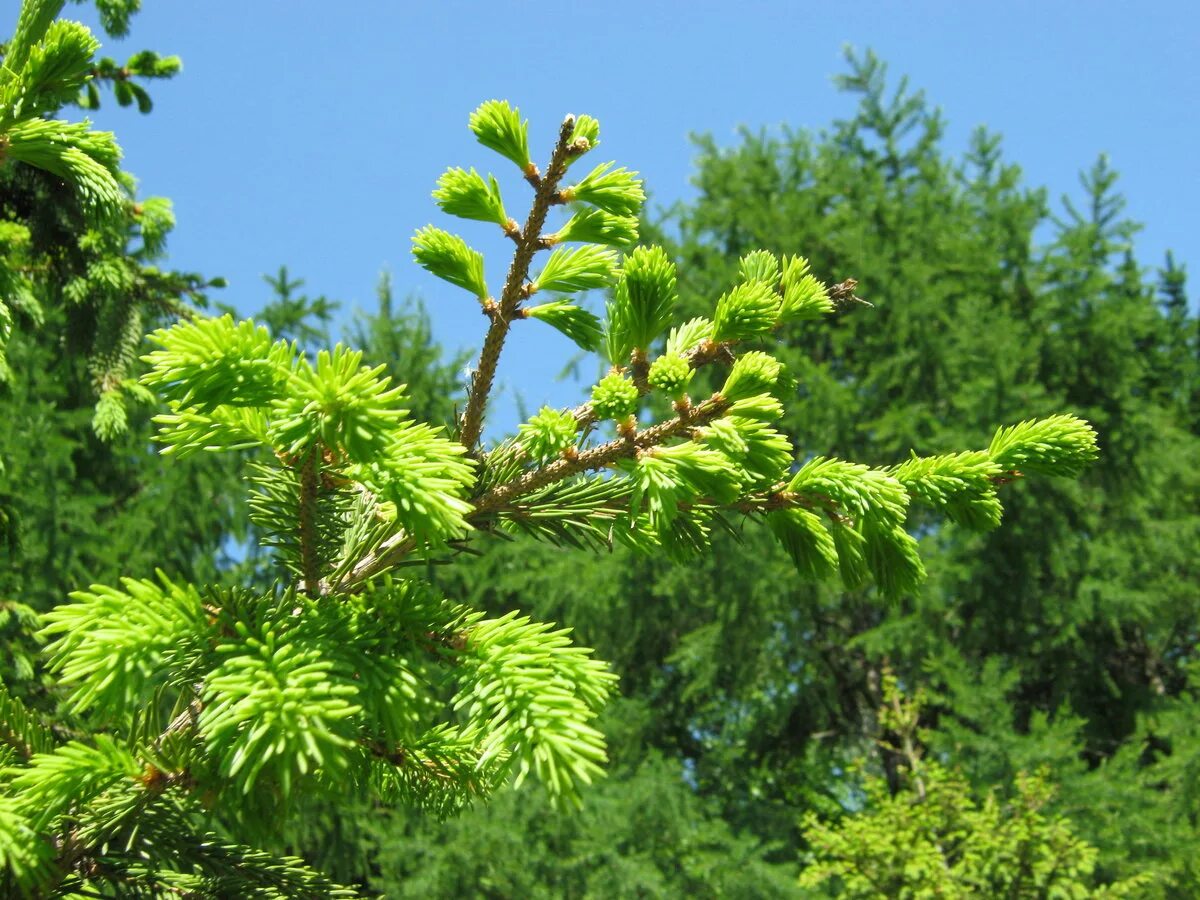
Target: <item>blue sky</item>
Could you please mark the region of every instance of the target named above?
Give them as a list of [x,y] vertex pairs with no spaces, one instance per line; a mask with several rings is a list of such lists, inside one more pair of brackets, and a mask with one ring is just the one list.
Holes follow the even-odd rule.
[[[1105,151],[1120,173],[1130,216],[1147,225],[1139,240],[1139,258],[1157,266],[1168,248],[1194,271],[1200,252],[1194,212],[1200,205],[1196,102],[1200,95],[1200,15],[1193,4],[1054,3],[848,2],[608,2],[601,4],[490,2],[315,2],[311,0],[206,0],[202,4],[148,0],[125,43],[108,41],[104,52],[120,57],[143,47],[183,56],[184,72],[170,83],[152,86],[156,110],[146,118],[110,103],[94,118],[116,132],[143,193],[172,197],[178,218],[169,263],[230,279],[222,299],[249,313],[268,298],[260,276],[286,263],[310,291],[343,301],[345,309],[373,306],[377,273],[389,268],[398,292],[421,295],[433,315],[437,337],[449,348],[477,347],[485,324],[472,298],[417,269],[408,251],[413,230],[432,221],[460,232],[489,255],[488,276],[498,285],[507,263],[502,242],[486,238],[488,225],[445,220],[428,197],[439,174],[450,164],[492,169],[503,180],[511,208],[523,207],[522,186],[507,163],[475,144],[466,126],[468,113],[485,98],[509,98],[530,120],[535,159],[545,156],[563,114],[587,112],[601,120],[603,145],[596,154],[642,172],[656,205],[688,197],[695,131],[732,143],[739,125],[821,128],[854,108],[832,85],[845,43],[872,49],[943,109],[949,124],[948,143],[956,151],[980,123],[1004,135],[1007,158],[1022,165],[1030,184],[1048,186],[1053,197],[1077,190],[1079,172]],[[531,405],[573,403],[580,388],[551,382],[574,348],[543,325],[528,323],[516,333],[499,375],[506,391],[488,433],[512,428],[514,390]],[[67,13],[93,23],[90,7],[69,7]]]

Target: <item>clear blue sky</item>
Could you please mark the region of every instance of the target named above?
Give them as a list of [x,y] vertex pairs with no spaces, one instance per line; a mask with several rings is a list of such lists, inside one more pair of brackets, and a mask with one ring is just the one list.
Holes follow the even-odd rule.
[[[260,276],[286,263],[315,292],[339,299],[349,308],[373,306],[376,275],[388,267],[398,291],[424,297],[443,345],[477,347],[485,322],[467,295],[426,275],[410,260],[409,239],[415,228],[431,221],[454,228],[487,252],[492,282],[504,276],[503,243],[483,239],[488,226],[443,218],[428,196],[439,174],[450,164],[490,168],[505,180],[513,208],[523,207],[523,192],[507,163],[473,143],[466,116],[482,99],[509,98],[530,119],[535,159],[544,156],[563,113],[596,115],[603,128],[599,156],[641,171],[657,204],[688,196],[693,151],[688,133],[707,132],[728,143],[741,125],[821,128],[853,108],[832,86],[845,43],[874,50],[946,112],[949,146],[957,151],[979,123],[1003,134],[1007,156],[1054,196],[1077,191],[1077,173],[1105,151],[1121,174],[1130,216],[1146,224],[1138,246],[1142,262],[1158,265],[1169,247],[1194,273],[1200,250],[1195,218],[1200,196],[1196,102],[1200,95],[1200,16],[1194,3],[1036,2],[978,3],[924,2],[628,2],[539,4],[512,2],[314,2],[310,0],[147,0],[128,41],[104,49],[119,57],[142,47],[182,55],[185,70],[176,80],[151,88],[157,107],[147,118],[109,103],[95,119],[116,132],[144,193],[172,197],[179,222],[171,244],[171,265],[229,278],[223,299],[249,313],[268,298]],[[501,366],[501,381],[532,404],[575,402],[578,387],[546,384],[573,349],[545,326],[527,322]],[[499,407],[492,426],[503,431],[513,423],[511,398]],[[67,13],[94,22],[89,6],[69,7]]]

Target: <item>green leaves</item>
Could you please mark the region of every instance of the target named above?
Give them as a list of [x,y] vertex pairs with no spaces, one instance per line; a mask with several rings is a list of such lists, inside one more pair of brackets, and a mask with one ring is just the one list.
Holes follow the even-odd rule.
[[592,245],[585,245],[574,249],[560,248],[553,251],[540,274],[533,279],[530,287],[531,291],[552,291],[568,293],[606,287],[611,283],[616,271],[616,255],[613,251]]
[[781,285],[783,295],[779,311],[780,322],[793,322],[817,319],[833,311],[833,304],[824,285],[809,272],[809,263],[806,258],[799,256],[784,257],[782,270]]
[[124,193],[116,178],[120,153],[112,133],[91,131],[89,123],[73,123],[35,118],[13,124],[7,128],[5,156],[45,170],[64,179],[78,191],[83,202],[94,211],[111,214],[123,203]]
[[9,875],[13,888],[33,896],[35,886],[48,877],[54,854],[51,846],[34,830],[30,816],[21,813],[16,798],[0,795],[0,870]]
[[779,281],[780,271],[779,261],[769,251],[759,250],[750,253],[740,259],[739,264],[739,274],[741,282],[761,282],[773,288]]
[[[12,695],[7,686],[0,682],[0,766],[6,760],[26,758],[52,750],[57,741],[49,726],[44,723],[36,712],[30,709],[20,700]],[[35,619],[34,611],[28,610],[29,618]]]
[[285,454],[294,455],[316,443],[353,462],[368,463],[386,449],[398,424],[407,417],[401,387],[389,388],[389,379],[383,375],[386,365],[371,369],[361,365],[362,352],[348,350],[340,344],[331,351],[319,351],[315,368],[302,359],[288,386],[288,396],[274,403],[270,434],[274,445]]
[[537,461],[545,461],[557,456],[565,449],[574,445],[577,438],[577,424],[574,416],[568,411],[559,411],[544,405],[537,415],[518,427],[518,442],[523,446],[530,457]]
[[695,349],[705,342],[711,340],[713,336],[713,323],[708,319],[701,317],[697,317],[673,328],[670,333],[666,343],[665,354],[683,354]]
[[681,517],[682,506],[702,499],[710,505],[731,502],[737,494],[739,485],[736,471],[720,453],[689,442],[667,447],[656,447],[641,454],[633,462],[623,466],[629,473],[633,486],[630,503],[630,517],[644,515],[647,523],[660,540],[667,538],[671,548],[669,528]]
[[507,532],[527,535],[555,546],[584,550],[611,550],[614,525],[624,517],[631,489],[629,478],[589,477],[561,481],[527,495],[510,505],[511,511],[505,511],[499,525]]
[[470,116],[469,125],[479,142],[515,163],[524,173],[528,173],[532,166],[528,146],[528,121],[521,122],[519,111],[509,105],[507,101],[491,100],[480,105]]
[[502,753],[511,753],[519,783],[532,771],[558,805],[580,805],[579,786],[602,774],[601,764],[605,761],[604,737],[592,724],[617,680],[605,664],[592,659],[590,650],[571,645],[567,629],[555,630],[548,624],[534,622],[513,612],[498,619],[476,621],[467,631],[466,649],[458,659],[467,681],[453,702],[485,737],[484,760]]
[[163,455],[174,454],[180,459],[199,451],[234,451],[251,449],[268,443],[268,418],[263,408],[231,406],[218,407],[204,413],[175,401],[168,401],[171,412],[157,415],[152,419],[158,426],[157,441],[165,445]]
[[1046,808],[1053,794],[1045,771],[1032,775],[1018,772],[1014,785],[1002,785],[1003,793],[1012,793],[1012,801],[1002,802],[990,788],[980,800],[965,775],[934,759],[913,758],[910,766],[899,766],[904,781],[898,789],[879,776],[866,777],[861,808],[833,822],[824,822],[813,812],[804,817],[805,838],[812,850],[812,862],[800,875],[801,888],[854,900],[880,897],[882,884],[889,896],[1013,896],[1022,893],[1050,897],[1099,897],[1114,898],[1147,896],[1151,878],[1146,874],[1100,885],[1096,873],[1097,849],[1075,834],[1070,822]]
[[695,429],[693,436],[707,446],[720,451],[739,472],[742,488],[768,488],[782,481],[788,473],[794,456],[792,445],[786,437],[758,419],[735,416],[727,416]]
[[695,373],[686,359],[674,352],[659,357],[652,363],[648,375],[648,383],[653,387],[660,390],[673,399],[681,398]]
[[983,451],[976,451],[928,458],[914,457],[891,469],[891,474],[900,481],[913,497],[931,507],[942,511],[953,521],[975,530],[984,530],[998,526],[1003,512],[995,486],[1003,469]]
[[591,403],[594,414],[600,419],[622,420],[636,413],[639,400],[639,391],[630,379],[618,373],[614,372],[607,375],[594,386],[591,395]]
[[671,326],[678,297],[675,266],[661,247],[638,247],[627,256],[608,308],[606,351],[609,361],[616,365],[626,364],[634,349],[648,349],[655,339]]
[[326,658],[319,643],[307,640],[300,629],[279,632],[272,628],[236,622],[240,640],[217,648],[224,659],[206,678],[203,700],[205,704],[198,723],[203,738],[218,750],[223,774],[234,780],[242,793],[249,793],[260,775],[268,772],[286,797],[295,778],[320,768],[331,774],[347,764],[345,750],[352,745],[352,719],[361,709],[354,701],[358,691],[353,683],[335,676],[333,662]]
[[587,115],[581,115],[576,117],[573,129],[568,142],[569,146],[576,148],[577,152],[572,154],[568,165],[577,159],[583,154],[595,148],[599,142],[600,125],[596,119]]
[[465,516],[473,510],[465,497],[474,480],[474,462],[466,457],[466,447],[442,436],[439,429],[422,424],[407,423],[395,431],[384,454],[371,462],[352,467],[351,475],[393,505],[396,520],[418,545],[437,544],[447,539],[463,535],[469,528]]
[[1096,432],[1085,420],[1069,415],[1058,415],[1045,419],[1027,421],[998,430],[988,450],[990,457],[1002,468],[1006,470],[1072,477],[1079,475],[1085,466],[1098,457]]
[[248,320],[235,324],[230,314],[217,319],[198,319],[154,332],[150,338],[162,348],[142,358],[152,367],[141,379],[143,384],[156,388],[169,400],[209,412],[219,406],[265,406],[282,397],[295,359],[295,351],[284,342],[273,342],[266,329]]
[[33,829],[44,830],[71,808],[83,804],[123,781],[131,782],[141,770],[131,753],[108,735],[99,734],[94,736],[92,745],[71,741],[49,752],[37,754],[29,759],[27,766],[9,768],[2,773],[11,778],[10,787],[19,800],[15,805],[16,811],[28,817]]
[[[1076,474],[1096,456],[1095,433],[1087,423],[1070,416],[1057,416],[1045,420],[1025,422],[998,430],[989,450],[910,459],[884,472],[834,459],[814,458],[793,476],[787,488],[813,509],[825,510],[835,553],[829,554],[831,543],[817,528],[821,519],[800,508],[769,513],[768,523],[802,573],[814,577],[827,572],[836,561],[848,589],[861,586],[870,575],[885,595],[894,597],[914,589],[925,576],[915,541],[904,527],[909,496],[945,514],[952,521],[980,531],[998,526],[1003,511],[995,487],[1019,467],[1049,474]],[[729,439],[714,431],[714,436],[728,447]]]
[[578,184],[564,189],[561,193],[566,202],[578,201],[589,204],[616,216],[637,216],[645,199],[641,181],[636,177],[637,173],[623,168],[612,169],[614,162],[606,162],[597,166]]
[[766,335],[781,324],[816,319],[833,311],[833,304],[824,285],[810,273],[808,260],[799,256],[784,257],[782,263],[772,254],[765,251],[755,251],[741,258],[738,269],[742,282],[718,299],[711,338],[719,342],[735,342]]
[[767,334],[773,329],[778,319],[779,297],[772,287],[760,281],[750,281],[736,286],[718,300],[713,322],[713,339],[719,342],[744,340]]
[[638,237],[638,221],[636,217],[628,216],[617,216],[598,209],[584,209],[574,214],[552,238],[555,243],[574,241],[607,245],[622,248],[637,242]]
[[[915,589],[925,576],[915,539],[903,529],[909,500],[904,486],[888,473],[845,461],[818,457],[801,467],[788,484],[788,490],[826,511],[843,581],[849,589],[859,588],[870,574],[884,595],[893,598]],[[826,558],[824,541],[803,532],[812,528],[812,520],[801,517],[787,517],[773,525],[773,529],[805,571],[821,569],[820,558]]]
[[789,483],[789,490],[796,492],[814,492],[833,500],[843,512],[856,517],[872,516],[891,521],[902,520],[907,507],[908,499],[902,485],[886,473],[863,465],[830,458],[816,457],[798,470]]
[[46,117],[77,96],[91,72],[97,41],[82,24],[53,20],[62,3],[29,1],[23,4],[16,31],[6,48],[4,66],[0,71],[0,138],[6,159],[15,159],[52,173],[70,183],[94,217],[111,218],[121,209],[126,194],[118,181],[120,152],[111,133],[92,131],[89,122],[71,123]]
[[482,301],[489,297],[484,274],[482,254],[470,248],[463,239],[431,225],[417,231],[413,238],[413,255],[418,264],[434,275],[468,291]]
[[767,517],[767,524],[788,553],[800,576],[814,581],[828,577],[838,570],[839,554],[832,535],[818,514],[806,509],[798,507],[770,512]]
[[648,451],[643,458],[652,458],[672,472],[673,481],[684,487],[685,492],[692,498],[701,497],[717,505],[729,504],[738,496],[740,485],[739,474],[736,468],[729,465],[729,461],[723,454],[693,442],[685,442],[669,446],[656,447]]
[[[128,772],[146,772],[126,785],[135,799],[164,777],[244,823],[304,784],[448,813],[496,789],[510,772],[536,774],[559,802],[576,802],[580,786],[600,772],[606,749],[594,722],[615,681],[606,668],[554,627],[512,613],[496,620],[454,605],[428,587],[434,565],[455,561],[476,529],[594,550],[619,544],[672,555],[705,548],[715,527],[737,528],[741,515],[765,520],[803,576],[840,575],[845,586],[895,597],[915,590],[924,573],[906,522],[910,496],[974,528],[994,525],[1000,516],[996,486],[1020,470],[1076,472],[1096,451],[1091,427],[1069,416],[1002,429],[988,452],[911,459],[885,471],[821,456],[797,468],[794,448],[778,427],[788,395],[782,363],[771,353],[734,345],[768,338],[779,325],[827,314],[833,303],[805,260],[755,250],[738,261],[740,282],[717,300],[712,317],[679,322],[676,263],[661,247],[632,248],[622,263],[614,249],[634,243],[644,194],[635,174],[605,162],[572,187],[558,189],[565,165],[596,145],[599,123],[582,115],[545,174],[530,163],[525,124],[509,104],[491,100],[470,118],[480,142],[517,164],[536,194],[525,227],[509,219],[496,178],[457,167],[443,173],[433,197],[447,214],[500,225],[517,246],[512,273],[494,299],[488,294],[482,256],[457,236],[431,226],[416,232],[412,250],[419,265],[482,300],[490,325],[457,436],[409,418],[402,390],[343,346],[311,355],[249,323],[201,318],[158,333],[145,380],[167,399],[159,439],[180,456],[202,449],[258,449],[252,472],[251,525],[280,577],[251,592],[129,580],[114,588],[94,586],[48,617],[46,631],[70,712],[100,716],[116,738],[59,750],[0,696],[0,717],[46,743],[25,753],[67,790],[83,792],[82,806],[59,806],[89,828],[99,829]],[[535,291],[575,292],[612,286],[603,348],[614,366],[578,411],[543,408],[497,448],[478,446],[488,390],[510,323],[539,318],[590,351],[602,343],[600,321],[565,298],[526,307]],[[760,618],[741,600],[718,602],[712,630],[776,648],[812,624],[772,607]],[[765,697],[773,707],[798,670],[759,682],[752,702],[702,704],[685,725],[702,745],[728,726],[727,741],[742,740],[740,719]],[[67,297],[82,304],[93,285],[119,297],[138,287],[146,272],[98,261],[87,277],[64,285]],[[9,802],[10,770],[0,782],[0,856],[40,813]],[[140,214],[143,250],[161,249],[170,210],[149,202]],[[805,374],[805,390],[820,400],[842,371],[824,350]],[[654,667],[723,666],[714,654],[653,647]],[[36,56],[44,91],[64,90],[72,72],[68,56]],[[556,235],[543,234],[545,211],[570,201],[576,205]],[[97,166],[117,157],[85,130]],[[698,379],[721,390],[692,402],[685,394]],[[114,423],[122,387],[109,389],[102,410]],[[529,259],[564,242],[545,257],[540,275],[530,278]],[[507,568],[532,568],[519,543]],[[36,775],[17,774],[40,802]],[[104,777],[81,781],[84,760]],[[448,721],[447,696],[460,716]]]
[[5,48],[5,67],[0,73],[0,83],[17,78],[33,49],[43,38],[61,10],[65,0],[23,0],[15,29]]
[[94,54],[100,44],[87,28],[80,23],[58,20],[51,24],[42,40],[30,48],[26,64],[18,79],[19,88],[10,114],[15,120],[55,111],[76,98],[82,85],[91,73]]
[[563,299],[524,309],[524,314],[528,317],[539,319],[570,338],[577,346],[586,351],[596,351],[602,339],[602,326],[598,318],[588,311],[568,300]]
[[46,650],[50,655],[50,669],[58,674],[63,685],[71,688],[67,707],[74,713],[94,710],[114,721],[123,721],[148,702],[154,689],[172,677],[201,642],[208,625],[202,601],[194,585],[175,585],[160,571],[158,582],[128,578],[122,580],[122,589],[98,585],[71,594],[73,603],[59,605],[45,616],[46,625],[40,636],[53,639]]
[[398,749],[404,761],[400,766],[382,760],[374,762],[372,776],[379,784],[383,803],[402,805],[429,813],[440,820],[463,812],[482,797],[488,797],[506,784],[510,777],[508,754],[500,753],[484,759],[480,733],[475,729],[461,729],[444,723],[405,743]]
[[720,392],[723,397],[732,402],[747,399],[755,395],[768,393],[774,389],[783,372],[782,365],[775,359],[762,351],[750,351],[737,358]]
[[438,188],[432,195],[442,210],[449,214],[464,218],[496,223],[503,228],[509,228],[509,217],[505,211],[498,183],[495,178],[489,175],[486,181],[473,167],[469,172],[460,168],[452,168],[443,174],[438,181]]

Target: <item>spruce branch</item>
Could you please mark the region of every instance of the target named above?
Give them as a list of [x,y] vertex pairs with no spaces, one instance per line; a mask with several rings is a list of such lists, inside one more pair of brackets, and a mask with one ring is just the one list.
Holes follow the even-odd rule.
[[0,745],[8,747],[20,757],[27,759],[37,754],[49,752],[56,743],[51,729],[47,726],[17,698],[12,696],[5,685],[0,681]]
[[[557,801],[573,802],[607,757],[594,722],[616,679],[556,625],[531,621],[514,612],[493,620],[421,586],[421,570],[382,579],[391,567],[440,563],[465,550],[473,530],[595,550],[615,544],[674,555],[699,551],[738,515],[759,519],[774,532],[804,575],[839,575],[851,591],[870,583],[889,598],[913,590],[925,574],[906,518],[915,500],[965,524],[994,525],[1000,516],[995,488],[1027,473],[1075,474],[1095,456],[1095,434],[1084,421],[1065,416],[1002,428],[987,450],[908,460],[885,470],[825,457],[803,460],[777,424],[783,413],[783,365],[747,343],[857,301],[853,279],[828,288],[809,272],[808,260],[758,250],[741,258],[740,278],[705,317],[676,324],[676,263],[660,248],[637,248],[625,258],[603,336],[597,319],[565,298],[527,305],[536,290],[569,292],[607,285],[618,269],[614,247],[633,241],[642,193],[634,174],[602,165],[573,188],[557,188],[571,162],[597,144],[598,125],[586,117],[565,119],[544,176],[530,161],[518,111],[494,100],[471,117],[476,137],[520,167],[535,192],[524,228],[508,220],[495,179],[458,168],[445,173],[435,196],[446,213],[497,223],[517,245],[502,292],[489,296],[481,256],[456,236],[430,227],[417,233],[413,252],[424,268],[474,293],[490,321],[457,436],[408,418],[400,390],[342,346],[313,358],[250,323],[198,318],[158,333],[145,383],[157,385],[171,406],[159,438],[178,453],[258,447],[269,465],[255,462],[251,521],[289,573],[259,591],[125,580],[121,590],[96,586],[46,617],[52,662],[70,711],[96,716],[108,733],[60,744],[0,691],[0,744],[0,838],[52,826],[72,891],[93,875],[106,888],[233,896],[278,864],[213,842],[161,812],[220,803],[230,826],[252,827],[264,809],[300,789],[361,787],[375,798],[447,813],[533,771]],[[604,346],[613,368],[578,410],[543,409],[494,451],[476,454],[492,383],[511,321],[538,317],[585,347]],[[695,404],[686,392],[697,368],[719,362],[729,370],[719,391]],[[673,402],[675,416],[640,428],[636,416],[651,390]],[[573,200],[581,204],[557,235],[542,235],[550,206]],[[586,427],[602,419],[616,423],[616,439],[584,442]],[[313,896],[309,875],[298,870],[281,895]],[[96,374],[114,395],[128,389],[108,368]],[[153,242],[157,211],[143,213],[142,240]],[[532,257],[551,249],[541,275],[530,277]],[[115,291],[129,279],[119,270],[105,277]],[[449,699],[460,720],[441,723]]]
[[556,461],[545,467],[528,472],[511,482],[498,486],[476,501],[473,517],[491,513],[520,496],[540,489],[574,475],[607,467],[620,460],[636,457],[639,452],[659,445],[672,438],[686,434],[692,429],[722,415],[730,407],[730,402],[720,394],[715,395],[698,405],[686,416],[680,415],[644,430],[635,430],[591,449]]
[[[732,342],[721,343],[707,339],[681,355],[691,370],[696,370],[717,361],[733,362]],[[571,414],[575,417],[577,430],[582,432],[596,423],[602,417],[597,414],[592,402],[588,401],[572,409]],[[648,366],[643,377],[636,377],[641,371],[641,364],[644,360],[630,358],[635,375],[633,381],[642,396],[648,393],[652,387],[648,380]]]
[[[547,465],[524,473],[512,480],[496,486],[474,501],[473,509],[465,518],[474,526],[493,518],[520,498],[578,474],[608,467],[621,460],[636,457],[638,453],[659,445],[672,438],[688,434],[691,430],[725,414],[731,407],[730,400],[719,394],[714,394],[711,398],[684,411],[673,418],[643,430],[626,430],[618,438],[582,452],[574,452]],[[417,547],[415,539],[405,531],[399,531],[380,544],[377,550],[364,556],[332,589],[333,593],[355,591],[367,581],[397,564]]]
[[317,498],[320,476],[318,452],[315,448],[306,452],[300,466],[298,514],[301,563],[304,590],[311,596],[318,595],[320,584],[320,569],[317,551]]
[[537,180],[535,194],[525,225],[514,238],[516,248],[501,295],[496,314],[492,317],[469,389],[467,403],[461,419],[459,441],[472,453],[480,437],[484,414],[499,359],[511,322],[515,318],[525,287],[534,253],[543,248],[541,234],[550,206],[559,201],[557,187],[573,154],[580,152],[571,145],[576,118],[568,115],[560,127],[559,137],[544,175]]

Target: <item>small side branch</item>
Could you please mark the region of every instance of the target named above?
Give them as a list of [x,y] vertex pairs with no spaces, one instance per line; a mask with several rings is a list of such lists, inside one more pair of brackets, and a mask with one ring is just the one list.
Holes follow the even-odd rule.
[[567,163],[572,154],[579,152],[570,144],[575,122],[574,116],[568,116],[561,126],[558,140],[545,174],[534,182],[535,196],[525,225],[516,233],[509,233],[517,245],[499,302],[497,314],[492,317],[469,390],[467,404],[462,417],[459,440],[472,453],[480,437],[486,404],[493,383],[498,362],[511,322],[516,316],[534,254],[543,247],[540,237],[548,211],[558,198],[557,185],[565,173]]
[[685,417],[679,416],[647,429],[634,432],[568,458],[561,459],[545,467],[528,472],[510,482],[494,488],[477,501],[474,516],[492,512],[518,497],[580,473],[604,468],[619,460],[636,456],[638,452],[651,448],[720,416],[729,406],[729,402],[718,394],[698,405]]
[[319,459],[318,451],[314,449],[308,451],[301,463],[299,477],[300,494],[299,501],[299,536],[302,574],[305,592],[314,597],[318,595],[320,588],[320,569],[317,551],[317,497],[320,486]]
[[[509,506],[519,497],[580,473],[604,468],[621,459],[628,458],[719,417],[729,408],[729,402],[718,393],[682,415],[641,431],[630,431],[614,440],[529,472],[488,492],[475,501],[475,508],[467,517],[469,521],[489,518]],[[398,532],[379,546],[377,551],[364,557],[336,587],[335,592],[353,591],[361,584],[400,561],[416,547],[415,541],[403,532]]]
[[[719,359],[732,361],[731,342],[718,343],[708,340],[689,351],[684,356],[692,369],[698,369]],[[633,374],[633,382],[643,396],[649,393],[651,389],[646,377],[650,365],[643,351],[635,351],[634,358],[630,361]],[[589,401],[574,408],[571,413],[576,419],[576,431],[583,431],[598,421]]]

